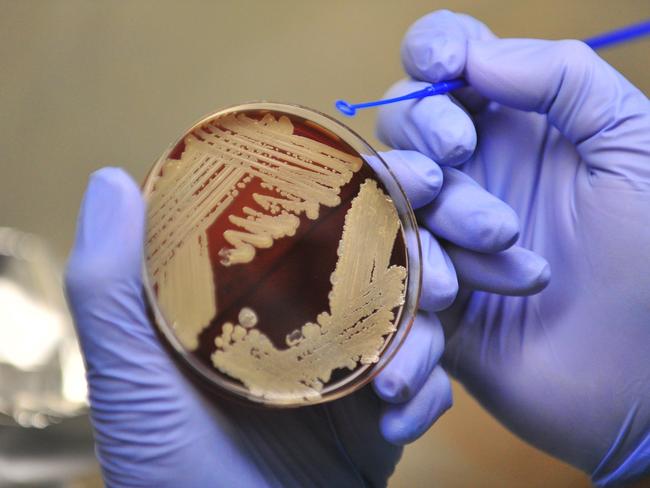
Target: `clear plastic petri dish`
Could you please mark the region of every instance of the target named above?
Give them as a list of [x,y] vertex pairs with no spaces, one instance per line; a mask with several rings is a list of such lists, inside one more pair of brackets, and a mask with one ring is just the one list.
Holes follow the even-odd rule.
[[400,346],[413,323],[421,286],[420,244],[414,214],[398,182],[376,152],[353,131],[332,118],[302,106],[256,101],[223,109],[198,121],[158,159],[145,180],[144,193],[148,204],[144,278],[146,292],[157,325],[165,339],[194,372],[229,395],[270,406],[302,406],[336,399],[363,387],[383,368]]

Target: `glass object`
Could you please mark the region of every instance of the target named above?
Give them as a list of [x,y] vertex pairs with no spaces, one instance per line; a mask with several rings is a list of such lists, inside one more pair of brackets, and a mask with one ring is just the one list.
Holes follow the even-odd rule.
[[232,395],[268,405],[295,406],[324,402],[355,391],[372,379],[399,347],[413,321],[420,289],[420,247],[414,215],[398,183],[375,151],[350,129],[322,114],[300,106],[261,102],[226,108],[199,121],[165,152],[151,170],[143,186],[148,203],[145,269],[145,287],[158,327],[175,350],[199,374]]
[[66,307],[61,284],[61,274],[45,242],[36,236],[9,227],[0,227],[0,425],[16,425],[32,428],[42,428],[85,413],[87,392],[83,363],[76,339],[71,318]]

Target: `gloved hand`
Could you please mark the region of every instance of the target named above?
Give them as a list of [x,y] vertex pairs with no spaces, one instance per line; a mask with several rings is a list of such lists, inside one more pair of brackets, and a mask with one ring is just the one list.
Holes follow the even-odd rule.
[[[387,106],[379,112],[378,135],[394,148],[418,150],[442,164],[462,166],[444,169],[444,185],[472,179],[511,206],[521,220],[518,242],[547,258],[553,274],[549,288],[532,297],[500,296],[489,292],[502,290],[525,266],[505,273],[516,247],[492,257],[466,251],[451,243],[444,245],[462,283],[459,297],[451,310],[441,315],[447,341],[443,364],[491,412],[511,430],[534,445],[590,473],[597,485],[619,483],[649,474],[650,466],[650,104],[648,98],[580,41],[497,39],[483,24],[467,16],[443,11],[424,16],[409,29],[402,46],[402,62],[411,79],[397,83],[386,96],[394,96],[424,87],[426,83],[464,76],[471,87],[455,92],[453,97],[439,96]],[[471,197],[445,192],[418,213],[419,221],[429,230],[457,244],[460,233],[470,236],[463,223],[442,228]],[[467,248],[482,252],[479,235],[461,242]],[[497,266],[502,272],[490,280]]]
[[[205,399],[179,370],[158,341],[145,310],[141,278],[145,208],[138,187],[122,170],[107,168],[94,173],[82,205],[76,241],[66,271],[67,292],[86,363],[92,421],[95,431],[97,454],[108,486],[202,487],[207,486],[344,486],[385,485],[402,451],[398,446],[418,438],[451,404],[450,382],[438,362],[443,349],[443,332],[437,317],[428,311],[420,313],[399,352],[375,380],[374,387],[381,400],[368,388],[329,404],[290,410],[268,410],[220,399]],[[398,175],[407,196],[417,208],[429,204],[439,192],[443,173],[435,163],[418,153],[394,151],[383,156]],[[422,233],[426,282],[422,302],[430,312],[449,306],[457,292],[456,276],[429,232]],[[480,206],[487,202],[499,214],[512,211],[476,185],[468,191],[478,206],[466,205],[455,217],[470,221],[473,231],[492,238],[494,249],[502,249],[515,235],[514,219],[507,233],[489,228],[496,220]],[[537,286],[525,272],[511,284],[523,292]],[[449,183],[443,193],[455,192],[455,184]],[[472,217],[478,213],[489,218],[480,221]],[[458,222],[450,221],[447,227],[450,233]]]

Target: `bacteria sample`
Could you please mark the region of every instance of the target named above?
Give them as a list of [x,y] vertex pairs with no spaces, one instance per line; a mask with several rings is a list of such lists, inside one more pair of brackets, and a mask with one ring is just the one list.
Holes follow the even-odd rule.
[[177,351],[204,376],[236,396],[271,405],[299,405],[326,401],[366,384],[400,328],[408,329],[412,317],[403,310],[409,289],[408,275],[415,261],[409,254],[405,229],[413,225],[407,212],[400,213],[385,183],[388,172],[380,176],[376,171],[378,157],[353,148],[358,136],[320,114],[298,107],[260,102],[220,111],[196,124],[156,163],[145,183],[148,210],[145,248],[147,293],[156,311],[158,325]]

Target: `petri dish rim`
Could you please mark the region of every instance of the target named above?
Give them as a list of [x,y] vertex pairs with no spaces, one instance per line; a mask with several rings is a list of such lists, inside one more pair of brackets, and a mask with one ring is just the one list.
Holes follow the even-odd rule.
[[394,204],[401,224],[406,253],[407,277],[404,303],[401,307],[396,322],[396,329],[380,353],[379,361],[347,376],[338,382],[327,386],[319,397],[284,402],[270,400],[253,394],[244,386],[237,384],[236,380],[226,381],[223,376],[205,365],[182,345],[159,305],[145,259],[142,264],[142,275],[145,293],[157,328],[174,351],[190,369],[210,385],[216,386],[223,392],[238,399],[245,399],[259,405],[276,408],[287,408],[313,405],[331,401],[353,393],[369,383],[390,361],[402,345],[414,321],[419,302],[422,282],[421,245],[415,215],[403,189],[385,161],[359,134],[329,115],[301,105],[267,101],[252,101],[223,108],[202,117],[185,130],[159,157],[146,175],[142,188],[143,196],[147,205],[156,178],[169,155],[189,133],[210,121],[230,113],[260,110],[292,115],[314,122],[342,139],[357,152],[372,169],[386,189]]

